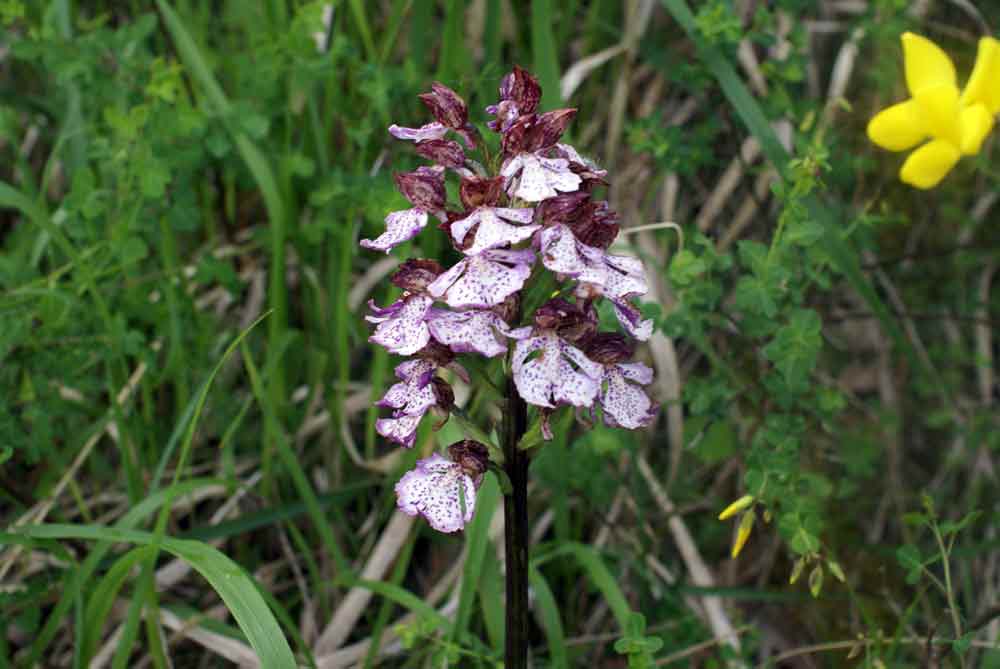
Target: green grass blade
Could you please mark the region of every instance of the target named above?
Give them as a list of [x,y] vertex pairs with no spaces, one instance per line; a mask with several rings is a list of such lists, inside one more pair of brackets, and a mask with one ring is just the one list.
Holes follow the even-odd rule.
[[499,485],[491,472],[485,478],[476,498],[476,512],[472,522],[466,532],[466,560],[464,565],[458,609],[452,633],[452,639],[462,638],[468,627],[474,598],[478,590],[484,556],[490,545],[488,534],[489,525],[497,506],[500,496]]
[[152,533],[95,525],[74,525],[46,524],[18,528],[16,534],[33,538],[90,540],[153,546],[158,544],[161,549],[183,560],[205,578],[222,599],[258,656],[263,667],[286,668],[294,669],[297,665],[290,648],[274,616],[251,578],[241,567],[215,548],[203,543],[166,537],[158,538]]
[[574,542],[569,542],[561,545],[541,558],[532,561],[536,568],[553,558],[565,555],[571,555],[576,560],[587,575],[592,584],[600,591],[612,612],[620,628],[626,631],[631,610],[621,589],[597,551],[586,545]]
[[338,579],[338,583],[345,586],[366,588],[374,593],[391,600],[419,617],[428,619],[433,621],[439,629],[446,630],[451,626],[451,621],[417,596],[404,588],[390,583],[360,579],[349,581]]
[[539,621],[545,633],[550,652],[549,665],[552,669],[567,669],[568,663],[564,633],[558,607],[553,594],[546,580],[536,567],[529,567],[529,581],[535,596],[535,606]]
[[544,111],[558,108],[562,103],[560,91],[560,70],[556,48],[553,12],[553,4],[551,0],[535,0],[531,5],[531,30],[534,73],[538,78],[543,90],[543,95],[540,108]]

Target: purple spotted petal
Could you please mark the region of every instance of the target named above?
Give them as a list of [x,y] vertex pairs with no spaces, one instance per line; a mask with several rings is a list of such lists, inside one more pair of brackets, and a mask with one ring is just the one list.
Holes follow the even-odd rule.
[[462,472],[461,466],[435,453],[429,458],[418,461],[416,467],[405,474],[396,485],[397,503],[400,510],[410,515],[423,515],[433,529],[447,533],[459,531],[472,519],[475,505],[476,487],[472,478]]
[[566,159],[572,163],[576,163],[583,166],[595,178],[602,179],[607,176],[607,171],[602,169],[593,161],[579,154],[575,148],[568,144],[558,143],[554,147],[558,156]]
[[569,161],[561,158],[546,158],[530,153],[520,153],[507,160],[501,170],[501,175],[508,179],[507,194],[527,202],[538,202],[555,196],[560,192],[574,192],[580,187],[581,179],[569,168]]
[[376,431],[382,436],[401,445],[406,448],[412,448],[415,443],[417,427],[423,415],[409,416],[411,415],[402,415],[398,417],[377,419],[376,424]]
[[613,298],[625,297],[637,295],[643,295],[649,290],[642,262],[638,258],[627,256],[607,255],[605,259],[607,270],[603,291],[605,296]]
[[470,310],[457,312],[441,311],[428,323],[432,336],[440,342],[448,346],[456,353],[475,352],[488,357],[494,357],[507,352],[507,343],[496,333],[508,333],[509,327],[498,315],[491,311]]
[[385,347],[389,352],[401,355],[411,355],[425,346],[431,337],[426,321],[427,313],[433,301],[430,297],[412,295],[406,299],[393,315],[381,315],[396,305],[379,311],[374,317],[369,316],[367,320],[380,323],[369,340]]
[[403,415],[420,417],[432,406],[436,404],[436,398],[430,381],[435,369],[434,363],[423,359],[417,359],[404,362],[396,367],[396,375],[402,381],[391,386],[384,396],[376,405],[395,409],[394,416],[398,418]]
[[388,130],[390,134],[399,139],[419,142],[431,140],[438,140],[444,138],[448,131],[448,128],[442,124],[437,122],[433,122],[417,128],[408,128],[399,126],[394,124],[390,126]]
[[641,385],[647,385],[652,382],[654,375],[653,370],[642,362],[633,362],[631,363],[618,363],[616,366],[625,378]]
[[485,250],[518,243],[531,237],[541,226],[537,225],[513,225],[512,223],[530,224],[533,219],[534,210],[530,208],[498,208],[484,206],[476,208],[470,215],[453,223],[450,228],[456,242],[462,244],[470,230],[476,225],[475,239],[471,245],[463,251],[467,255],[477,255]]
[[625,375],[632,377],[638,375],[642,378],[646,378],[644,372],[638,371],[633,367],[622,365],[616,365],[608,368],[605,375],[605,388],[599,401],[603,410],[605,423],[613,427],[623,427],[629,429],[635,429],[649,425],[655,419],[656,407],[641,388],[628,382]]
[[654,322],[650,319],[643,320],[638,309],[624,299],[616,298],[612,300],[615,313],[621,325],[631,336],[640,341],[647,341],[652,335]]
[[501,304],[508,296],[521,289],[530,272],[534,254],[529,250],[488,250],[478,255],[465,258],[439,277],[428,286],[428,292],[436,298],[441,298],[454,308],[463,308],[467,307],[486,308]]
[[[600,388],[599,381],[603,372],[602,366],[589,360],[581,351],[563,341],[553,332],[549,331],[537,336],[518,341],[512,360],[512,369],[516,386],[519,393],[526,402],[543,407],[551,408],[559,404],[570,404],[581,407],[591,406]],[[537,350],[539,354],[528,359]]]
[[601,250],[584,245],[576,239],[569,227],[561,224],[544,228],[539,236],[539,243],[543,265],[551,271],[576,277],[580,279],[603,285],[604,279],[607,272],[604,259],[605,254]]
[[418,234],[426,224],[428,220],[428,213],[418,208],[409,209],[390,213],[385,219],[386,231],[374,240],[363,239],[359,242],[361,246],[369,249],[382,251],[388,254],[395,246],[413,238]]

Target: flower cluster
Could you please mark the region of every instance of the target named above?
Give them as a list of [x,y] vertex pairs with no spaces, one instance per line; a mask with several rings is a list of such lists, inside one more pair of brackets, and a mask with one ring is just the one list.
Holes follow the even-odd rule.
[[[433,215],[462,258],[447,270],[433,259],[406,260],[391,279],[403,295],[387,308],[370,303],[369,321],[377,324],[371,340],[397,355],[414,356],[395,368],[398,379],[378,405],[392,410],[392,416],[377,421],[378,434],[407,448],[414,446],[419,421],[430,410],[447,417],[455,399],[445,369],[468,384],[468,375],[455,359],[459,354],[476,354],[490,358],[508,354],[515,387],[524,400],[538,408],[544,436],[551,439],[548,414],[561,406],[574,406],[580,416],[595,420],[598,408],[606,425],[637,429],[654,421],[656,409],[641,387],[652,382],[652,371],[642,363],[630,361],[634,340],[649,339],[653,322],[643,319],[633,300],[648,291],[642,265],[637,259],[608,252],[620,229],[615,213],[593,193],[606,183],[606,172],[559,140],[577,110],[567,108],[538,114],[541,90],[535,77],[517,67],[501,81],[499,102],[487,108],[489,129],[500,134],[500,156],[489,156],[477,128],[469,123],[467,105],[455,92],[436,82],[421,98],[435,120],[416,129],[390,125],[389,132],[398,139],[414,142],[416,152],[434,164],[394,176],[398,188],[413,207],[387,215],[383,234],[360,242],[366,248],[386,252],[418,235]],[[472,515],[476,490],[489,461],[484,445],[465,440],[449,447],[448,458],[437,454],[421,461],[396,484],[399,507],[405,512],[423,515],[437,531],[461,530]],[[566,287],[532,314],[521,314],[521,295],[530,279],[545,269]],[[607,299],[627,335],[598,331],[597,301]],[[458,207],[449,204],[445,181],[449,172],[458,178]],[[479,162],[465,152],[480,152]]]
[[939,183],[963,155],[976,155],[994,124],[994,117],[1000,110],[1000,42],[990,36],[980,39],[975,65],[964,90],[958,88],[955,67],[947,54],[931,41],[921,36],[907,32],[902,37],[906,84],[911,98],[879,112],[868,124],[868,135],[875,144],[892,151],[905,151],[922,144],[908,156],[900,171],[900,180],[922,189],[931,188]]

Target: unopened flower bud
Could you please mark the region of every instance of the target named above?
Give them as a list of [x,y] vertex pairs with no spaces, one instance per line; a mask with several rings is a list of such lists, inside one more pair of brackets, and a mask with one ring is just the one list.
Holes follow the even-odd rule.
[[422,167],[413,172],[395,173],[393,177],[399,191],[416,207],[426,212],[433,213],[443,210],[447,200],[447,195],[444,183],[444,169],[440,167]]
[[468,111],[467,106],[463,99],[459,96],[453,90],[435,81],[432,85],[432,92],[419,95],[420,100],[426,105],[439,123],[451,129],[456,130],[464,128],[468,119]]
[[577,109],[567,108],[547,112],[536,117],[530,128],[524,141],[523,150],[534,152],[553,146],[557,143],[568,125],[577,113]]
[[578,344],[586,341],[596,332],[597,324],[594,315],[585,311],[579,306],[561,298],[553,298],[541,306],[536,310],[534,318],[535,324],[539,329],[555,330],[562,338],[571,343]]
[[461,145],[452,140],[437,139],[420,142],[415,145],[416,152],[421,156],[439,165],[454,169],[463,168],[465,163],[465,155]]
[[545,200],[537,205],[535,220],[547,224],[565,223],[577,219],[585,210],[584,208],[589,199],[589,194],[581,192],[573,192],[569,193],[563,193]]
[[501,141],[501,147],[503,154],[508,156],[516,154],[524,150],[528,140],[529,132],[533,123],[534,115],[524,115],[513,121],[510,126],[503,130]]
[[520,115],[533,113],[537,108],[542,92],[538,80],[525,70],[515,65],[512,72],[508,74],[502,79],[499,90],[501,100],[512,100],[517,106]]
[[458,464],[462,469],[464,473],[475,480],[484,474],[488,466],[489,458],[487,446],[475,440],[464,440],[452,444],[448,448],[448,453],[452,461]]
[[454,393],[450,384],[440,377],[434,376],[430,381],[433,393],[435,397],[436,406],[445,412],[450,412],[454,407]]
[[502,195],[505,179],[501,176],[492,179],[475,177],[467,177],[462,179],[460,186],[460,198],[463,205],[466,209],[473,209],[480,206],[497,206]]
[[432,339],[417,353],[419,357],[434,363],[438,367],[442,368],[447,367],[455,360],[455,353],[448,347]]
[[443,267],[435,261],[430,259],[411,259],[403,263],[392,276],[390,280],[393,284],[410,293],[422,294],[426,291],[426,287],[445,271]]
[[594,361],[606,365],[610,365],[625,362],[630,359],[633,353],[633,348],[625,336],[617,333],[598,333],[589,340],[585,349],[586,356]]
[[492,309],[502,320],[509,324],[514,322],[518,317],[520,310],[520,294],[516,292],[510,295],[502,302]]

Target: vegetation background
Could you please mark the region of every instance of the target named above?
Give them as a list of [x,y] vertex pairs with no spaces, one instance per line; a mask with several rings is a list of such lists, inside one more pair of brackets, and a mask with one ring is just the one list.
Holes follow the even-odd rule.
[[[361,250],[356,240],[379,233],[385,213],[402,207],[390,174],[419,164],[407,145],[390,139],[385,127],[425,122],[417,95],[438,79],[467,97],[475,123],[513,63],[532,69],[544,86],[543,108],[578,107],[570,141],[611,171],[608,196],[626,228],[619,242],[644,258],[653,288],[643,304],[659,331],[641,354],[657,371],[653,393],[664,407],[655,428],[635,433],[562,423],[556,440],[532,454],[534,667],[998,667],[997,421],[993,282],[1000,257],[995,139],[932,192],[915,191],[896,180],[902,158],[873,148],[864,127],[875,111],[905,98],[899,34],[910,29],[941,43],[967,77],[979,35],[995,33],[1000,6],[966,0],[591,0],[344,0],[0,0],[0,525],[0,666],[147,667],[291,666],[334,667],[499,666],[503,643],[499,492],[492,481],[484,487],[475,521],[463,535],[439,535],[395,510],[393,484],[419,455],[463,436],[454,420],[436,433],[425,420],[416,449],[407,453],[376,438],[374,402],[390,382],[392,360],[366,339],[365,301],[392,299],[387,277],[400,256],[441,256],[446,238],[433,230],[389,258]],[[728,558],[735,525],[715,517],[743,494],[755,495],[750,541],[737,560]],[[494,415],[475,386],[459,399],[487,425]]]

